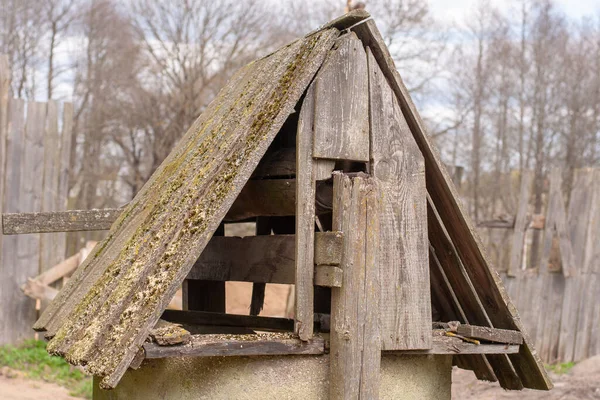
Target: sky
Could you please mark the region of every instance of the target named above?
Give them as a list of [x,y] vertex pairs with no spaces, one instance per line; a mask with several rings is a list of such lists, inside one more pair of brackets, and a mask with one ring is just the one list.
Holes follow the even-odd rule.
[[[479,2],[476,0],[429,0],[430,10],[437,18],[450,21],[455,21],[460,19],[472,9]],[[555,3],[571,18],[579,19],[585,15],[600,14],[600,0],[555,0]],[[491,5],[505,12],[509,11],[514,4],[512,1],[490,0]]]

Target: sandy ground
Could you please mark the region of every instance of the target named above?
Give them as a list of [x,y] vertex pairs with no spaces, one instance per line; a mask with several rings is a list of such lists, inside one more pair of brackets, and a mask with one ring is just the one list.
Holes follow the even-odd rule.
[[[472,372],[461,370],[455,368],[453,374],[453,383],[452,398],[458,400],[518,400],[535,400],[539,399],[550,400],[583,400],[600,399],[600,355],[577,364],[569,374],[557,375],[551,375],[556,387],[550,392],[527,390],[517,392],[511,391],[505,391],[499,387],[497,383],[478,382]],[[68,390],[50,383],[25,379],[17,373],[3,369],[0,373],[0,399],[5,400],[78,400],[68,394]]]
[[4,367],[0,372],[0,399],[5,400],[78,400],[78,398],[70,396],[68,390],[55,384],[39,381],[30,380],[22,377],[20,373]]

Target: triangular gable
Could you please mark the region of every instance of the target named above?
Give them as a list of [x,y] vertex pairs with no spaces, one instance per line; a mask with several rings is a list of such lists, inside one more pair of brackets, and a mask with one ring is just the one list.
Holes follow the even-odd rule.
[[[80,268],[34,326],[52,338],[48,345],[49,352],[62,356],[74,365],[83,365],[87,372],[102,377],[102,388],[113,388],[124,374],[141,345],[208,242],[277,133],[307,87],[340,32],[334,26],[305,37],[260,60],[253,62],[238,72],[194,124],[114,224],[108,236]],[[337,26],[345,28],[343,20]]]
[[[427,190],[431,199],[430,205],[437,209],[440,218],[473,285],[478,297],[494,327],[517,330],[523,333],[524,341],[518,354],[508,356],[513,368],[524,387],[545,390],[552,388],[552,384],[524,328],[517,311],[508,297],[500,277],[487,260],[482,244],[468,215],[463,211],[458,194],[435,148],[427,134],[424,124],[396,68],[382,37],[373,20],[368,20],[351,28],[373,53],[389,83],[399,100],[402,110],[414,137],[425,158],[425,165]],[[514,388],[519,388],[517,383]]]

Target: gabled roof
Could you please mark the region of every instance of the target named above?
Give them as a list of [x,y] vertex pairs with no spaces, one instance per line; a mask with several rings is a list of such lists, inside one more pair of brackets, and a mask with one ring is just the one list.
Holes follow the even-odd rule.
[[460,303],[448,310],[447,316],[468,322],[523,332],[525,341],[519,354],[466,358],[463,366],[473,369],[480,378],[498,379],[503,387],[514,389],[524,387],[548,390],[551,384],[496,273],[486,260],[479,240],[469,219],[460,206],[457,194],[428,136],[375,24],[364,11],[357,11],[331,22],[320,29],[264,58],[249,64],[238,72],[194,124],[114,224],[108,236],[86,260],[33,327],[51,338],[48,349],[75,365],[83,365],[88,373],[102,377],[101,388],[114,388],[125,372],[152,328],[201,253],[286,119],[300,99],[342,30],[351,28],[372,52],[396,97],[416,142],[424,156],[429,200],[429,231],[433,260],[439,263],[432,266],[438,280],[451,281],[441,294],[448,299],[453,296]]

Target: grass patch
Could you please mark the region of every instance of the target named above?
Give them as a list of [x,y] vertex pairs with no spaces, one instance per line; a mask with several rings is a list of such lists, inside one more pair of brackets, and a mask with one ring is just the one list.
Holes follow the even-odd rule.
[[12,369],[23,371],[28,378],[53,382],[69,389],[71,396],[82,397],[88,399],[92,399],[92,379],[79,370],[69,364],[60,357],[50,356],[46,351],[46,342],[35,340],[28,340],[19,346],[0,346],[0,366],[6,366]]
[[562,363],[550,365],[548,364],[545,365],[546,369],[555,373],[556,374],[560,375],[568,373],[573,367],[576,364],[572,362],[565,362],[567,363]]

